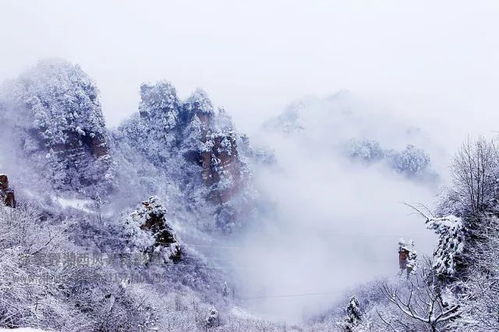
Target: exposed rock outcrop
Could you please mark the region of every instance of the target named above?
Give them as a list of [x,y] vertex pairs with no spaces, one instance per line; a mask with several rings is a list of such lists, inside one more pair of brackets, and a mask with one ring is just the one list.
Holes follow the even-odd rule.
[[181,261],[182,257],[182,251],[178,240],[173,230],[168,224],[166,218],[167,211],[160,202],[158,198],[153,196],[139,205],[139,207],[128,216],[125,221],[126,228],[130,238],[131,245],[143,253],[149,255],[150,259],[154,259],[158,257],[165,262],[171,261],[177,263]]
[[398,252],[399,256],[399,263],[400,273],[406,272],[408,276],[415,271],[416,265],[417,254],[413,247],[415,246],[412,241],[407,242],[403,239],[400,239]]
[[231,133],[217,133],[208,135],[204,138],[205,144],[212,148],[207,151],[203,151],[200,155],[201,159],[202,175],[205,184],[212,188],[209,198],[214,202],[220,204],[228,202],[241,188],[243,174],[240,170],[244,167],[239,158],[235,134]]
[[127,154],[139,152],[153,165],[161,170],[164,178],[176,180],[185,199],[191,202],[189,208],[193,210],[202,210],[208,201],[212,206],[212,211],[216,216],[216,226],[229,230],[235,225],[237,212],[230,203],[242,195],[249,172],[239,149],[241,138],[234,130],[230,119],[223,110],[215,110],[210,100],[203,91],[198,90],[184,102],[179,101],[173,86],[164,81],[153,85],[145,84],[141,86],[141,101],[139,107],[139,113],[121,126],[116,134],[118,149]]
[[76,191],[91,195],[108,188],[111,184],[112,173],[108,137],[98,96],[99,92],[93,81],[78,66],[59,60],[39,62],[36,67],[22,75],[17,79],[6,84],[2,90],[1,98],[4,111],[0,116],[6,127],[10,127],[10,139],[30,160],[32,164],[49,182],[55,189],[65,191]]
[[6,206],[14,208],[16,207],[16,203],[15,194],[14,192],[9,186],[8,176],[4,174],[0,174],[0,201]]
[[184,103],[184,109],[191,124],[183,131],[186,137],[192,136],[189,141],[197,143],[186,147],[187,151],[184,155],[192,157],[187,160],[192,160],[195,155],[195,160],[201,168],[201,174],[203,182],[209,189],[208,199],[217,204],[228,203],[241,189],[246,166],[241,160],[238,149],[237,142],[239,138],[233,129],[231,121],[221,109],[218,114],[215,112],[211,102],[203,91],[198,90]]

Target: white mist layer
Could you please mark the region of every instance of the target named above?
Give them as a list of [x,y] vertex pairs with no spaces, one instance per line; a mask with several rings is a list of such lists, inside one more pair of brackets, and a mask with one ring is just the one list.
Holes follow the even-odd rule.
[[270,212],[251,229],[234,249],[230,250],[234,274],[247,308],[256,314],[269,319],[296,322],[308,316],[326,311],[333,303],[348,295],[349,290],[362,283],[384,276],[392,276],[398,273],[397,243],[401,237],[414,240],[416,249],[421,254],[431,254],[435,239],[431,232],[425,229],[424,220],[403,203],[431,203],[435,202],[436,185],[410,180],[390,170],[381,164],[368,166],[350,162],[335,148],[341,141],[356,137],[358,132],[367,137],[374,137],[384,143],[398,136],[393,145],[404,145],[406,131],[399,127],[391,132],[389,127],[376,127],[384,121],[371,116],[353,117],[358,126],[350,122],[352,114],[347,115],[348,122],[337,114],[327,117],[324,112],[317,112],[322,122],[312,115],[309,120],[304,119],[304,129],[294,134],[283,135],[266,133],[265,138],[275,150],[276,168],[261,168],[256,175],[258,188],[271,203]]

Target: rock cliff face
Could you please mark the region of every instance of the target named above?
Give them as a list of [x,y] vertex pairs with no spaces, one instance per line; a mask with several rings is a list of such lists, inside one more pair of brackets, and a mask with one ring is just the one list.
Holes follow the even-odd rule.
[[98,96],[98,91],[94,83],[78,66],[63,61],[53,60],[39,63],[36,67],[22,75],[17,79],[7,83],[2,90],[1,100],[4,107],[1,115],[2,121],[9,127],[13,144],[17,144],[19,148],[29,159],[42,176],[48,179],[55,189],[65,191],[76,191],[88,194],[95,194],[96,188],[103,188],[110,185],[110,177],[112,176],[108,137]]
[[0,174],[0,201],[6,206],[14,208],[16,207],[16,201],[14,191],[9,187],[9,183],[7,175],[3,174]]
[[226,134],[215,134],[207,135],[203,140],[207,145],[211,146],[211,150],[200,152],[200,162],[202,169],[202,176],[203,180],[208,187],[212,188],[209,199],[218,204],[226,203],[239,192],[241,188],[243,175],[241,171],[244,166],[239,158],[235,134],[231,133]]
[[181,194],[194,210],[204,208],[207,202],[211,205],[217,220],[217,226],[228,229],[235,225],[235,213],[230,203],[244,191],[244,185],[249,173],[239,150],[238,145],[241,140],[234,130],[230,119],[223,110],[215,110],[210,100],[203,91],[198,90],[184,102],[180,101],[173,86],[164,81],[153,85],[141,85],[141,100],[138,113],[120,127],[116,134],[118,150],[126,154],[142,154],[149,163],[160,169],[162,180],[176,182],[180,188]]
[[197,90],[184,104],[185,116],[188,120],[188,124],[183,131],[185,137],[189,137],[191,144],[186,146],[184,154],[186,160],[194,163],[201,167],[201,177],[205,186],[209,189],[208,197],[214,204],[221,204],[229,202],[241,190],[247,166],[242,162],[238,148],[238,143],[240,139],[233,129],[231,121],[221,109],[217,115],[205,93]]

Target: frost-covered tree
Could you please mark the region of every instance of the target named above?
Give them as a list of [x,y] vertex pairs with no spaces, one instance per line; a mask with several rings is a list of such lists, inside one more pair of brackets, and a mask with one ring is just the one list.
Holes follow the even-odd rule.
[[455,156],[452,171],[453,181],[455,196],[461,202],[462,213],[471,214],[475,216],[491,207],[497,201],[496,192],[499,175],[499,156],[497,147],[493,140],[488,141],[484,138],[480,138],[476,140],[467,139]]
[[437,286],[450,291],[463,308],[463,315],[452,323],[452,330],[473,331],[494,330],[499,320],[496,299],[499,295],[498,280],[498,263],[499,248],[497,241],[499,230],[499,206],[497,202],[497,180],[499,176],[497,147],[494,142],[480,138],[475,141],[467,140],[456,155],[452,168],[453,186],[438,209],[439,217],[427,217],[427,226],[438,234],[439,240],[434,255],[433,269],[438,281]]
[[490,225],[491,216],[497,215],[497,180],[499,176],[499,156],[497,148],[494,142],[481,138],[475,141],[467,140],[456,155],[452,167],[453,185],[445,199],[441,204],[438,212],[450,212],[458,217],[435,218],[436,223],[428,223],[440,234],[449,238],[446,243],[447,249],[458,250],[460,258],[458,268],[462,276],[466,278],[474,265],[482,259],[479,248],[488,241],[489,234],[498,234],[499,230]]
[[378,313],[386,329],[397,331],[447,331],[449,324],[459,318],[461,314],[460,305],[456,303],[452,296],[448,296],[438,287],[433,279],[435,278],[431,262],[427,261],[415,274],[406,280],[391,284],[387,282],[383,282],[380,287],[382,292],[391,305],[388,309]]
[[350,300],[346,309],[346,316],[343,322],[339,324],[343,329],[344,331],[351,332],[355,331],[357,326],[361,323],[362,319],[362,314],[360,310],[360,306],[359,302],[356,297],[352,297]]
[[457,330],[462,331],[494,331],[499,330],[499,238],[499,219],[497,215],[488,214],[487,229],[484,235],[485,239],[479,243],[477,247],[473,249],[473,255],[475,262],[471,268],[470,277],[457,282],[455,287],[463,291],[458,293],[458,298],[463,307],[463,319],[459,320],[453,327]]
[[344,144],[343,151],[348,158],[354,161],[361,162],[368,165],[377,163],[381,163],[397,173],[405,176],[411,179],[425,179],[434,178],[435,174],[431,169],[431,165],[430,158],[425,151],[409,144],[404,150],[400,151],[383,148],[376,140],[362,139],[360,140],[351,140]]
[[27,204],[23,202],[15,209],[0,207],[0,226],[2,230],[0,237],[0,293],[0,327],[14,328],[27,326],[50,330],[65,331],[106,331],[135,330],[150,319],[153,309],[138,303],[148,303],[134,294],[132,290],[125,288],[113,278],[117,272],[111,265],[92,265],[87,261],[78,262],[77,258],[84,256],[84,251],[73,244],[69,236],[72,231],[67,215],[65,223],[57,223],[55,219],[47,219],[47,213],[34,204]]
[[421,149],[419,149],[412,145],[408,145],[403,151],[397,152],[391,152],[389,158],[391,167],[397,172],[403,174],[407,176],[421,176],[429,168],[430,164],[430,159],[428,155]]
[[385,152],[377,141],[373,140],[364,139],[362,140],[353,140],[346,144],[346,152],[349,158],[367,163],[371,163],[376,162],[382,160],[385,156]]
[[433,255],[433,267],[436,274],[440,280],[455,280],[455,278],[462,270],[463,259],[463,254],[465,246],[465,228],[461,218],[457,217],[451,215],[451,216],[432,218],[427,219],[426,223],[428,228],[432,230],[439,236],[438,243]]

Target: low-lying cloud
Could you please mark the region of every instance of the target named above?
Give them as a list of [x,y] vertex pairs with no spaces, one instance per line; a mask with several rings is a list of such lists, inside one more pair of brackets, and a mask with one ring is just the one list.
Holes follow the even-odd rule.
[[[333,107],[316,113],[324,122],[308,121],[298,132],[282,134],[265,131],[264,138],[275,151],[276,164],[272,167],[264,167],[256,171],[257,187],[273,207],[254,226],[244,237],[238,247],[231,250],[232,266],[243,299],[250,310],[271,319],[295,321],[324,310],[354,286],[378,277],[395,275],[398,271],[397,244],[401,237],[413,239],[420,254],[431,254],[434,236],[425,227],[421,217],[415,215],[403,202],[431,204],[435,200],[436,186],[409,179],[381,165],[366,166],[347,159],[335,146],[339,142],[348,140],[354,132],[346,129],[336,131],[327,129],[329,118],[323,113],[346,111],[345,106],[340,109]],[[353,108],[347,118],[360,116],[357,129],[367,135],[366,117]],[[400,135],[404,130],[395,126],[392,131],[388,127],[382,129],[389,133],[399,132],[397,145],[407,138]],[[341,129],[348,121],[343,121],[335,126]],[[307,114],[316,110],[306,110]]]

